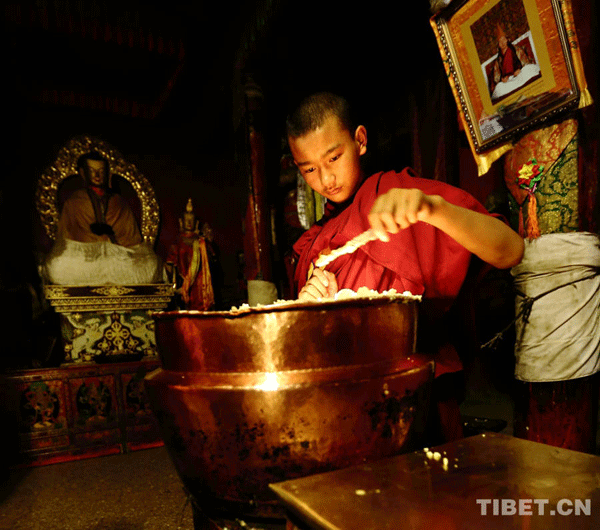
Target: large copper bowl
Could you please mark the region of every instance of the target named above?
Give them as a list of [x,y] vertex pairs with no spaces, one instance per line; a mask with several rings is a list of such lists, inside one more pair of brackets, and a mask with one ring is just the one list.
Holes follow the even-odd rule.
[[184,484],[203,513],[214,520],[220,517],[283,517],[283,512],[267,484],[353,465],[408,451],[423,431],[433,376],[433,363],[411,358],[415,345],[418,300],[397,297],[355,299],[315,304],[274,305],[237,312],[164,312],[155,314],[157,346],[163,367],[146,376],[148,397],[160,424],[166,447]]

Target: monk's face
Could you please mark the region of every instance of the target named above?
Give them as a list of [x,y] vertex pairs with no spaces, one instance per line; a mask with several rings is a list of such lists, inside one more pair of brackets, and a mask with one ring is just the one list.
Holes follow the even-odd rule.
[[506,37],[504,35],[500,37],[498,41],[500,49],[503,51],[501,52],[505,52],[508,46],[508,41]]
[[343,126],[336,116],[329,116],[320,127],[298,138],[288,138],[291,152],[295,162],[305,180],[311,188],[329,200],[338,203],[347,200],[356,192],[362,181],[363,177],[359,159],[366,151],[367,136],[365,126],[359,126],[353,134]]

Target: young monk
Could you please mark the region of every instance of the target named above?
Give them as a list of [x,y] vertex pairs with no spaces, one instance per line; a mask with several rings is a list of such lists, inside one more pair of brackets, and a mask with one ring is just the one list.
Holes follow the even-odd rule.
[[[364,287],[381,292],[392,289],[442,301],[441,310],[447,310],[457,296],[466,277],[472,253],[496,268],[509,268],[519,263],[522,257],[524,245],[523,239],[502,221],[490,215],[478,201],[462,190],[434,180],[419,178],[408,168],[399,173],[393,171],[377,173],[368,177],[362,172],[360,160],[367,150],[367,131],[363,125],[353,125],[348,104],[342,97],[328,93],[317,93],[305,99],[288,119],[286,124],[288,141],[293,159],[309,186],[327,199],[325,218],[304,233],[293,247],[297,262],[295,276],[299,300],[306,301],[333,297],[338,290],[346,288],[354,290]],[[378,239],[361,247],[353,253],[338,257],[323,270],[313,266],[320,253],[328,253],[369,228],[374,230]],[[456,439],[462,435],[457,401],[452,397],[438,399],[444,440]],[[461,371],[462,366],[455,350],[441,341],[437,346],[436,377],[445,373]]]

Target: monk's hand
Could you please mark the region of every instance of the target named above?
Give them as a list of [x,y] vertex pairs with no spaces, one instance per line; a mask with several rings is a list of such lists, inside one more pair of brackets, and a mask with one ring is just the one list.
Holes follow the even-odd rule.
[[395,233],[420,221],[426,222],[443,199],[436,195],[427,195],[418,189],[393,188],[376,199],[368,216],[371,227],[379,239],[383,241],[389,241],[389,233]]
[[338,285],[334,274],[321,268],[315,268],[311,276],[299,293],[298,300],[301,301],[313,301],[324,298],[333,298],[338,291]]

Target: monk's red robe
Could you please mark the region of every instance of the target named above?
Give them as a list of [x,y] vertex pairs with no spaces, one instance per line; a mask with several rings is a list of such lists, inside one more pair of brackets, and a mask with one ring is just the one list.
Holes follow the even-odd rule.
[[[341,256],[327,266],[327,270],[335,274],[339,289],[349,288],[355,291],[362,286],[381,292],[392,289],[402,292],[407,291],[424,297],[447,300],[446,308],[450,306],[458,294],[467,274],[471,257],[471,253],[442,231],[426,223],[420,222],[390,236],[390,242],[371,241],[351,254]],[[369,228],[367,216],[377,196],[393,188],[417,188],[429,195],[441,195],[448,202],[483,213],[488,212],[474,197],[462,190],[438,181],[416,177],[412,170],[408,168],[399,173],[393,172],[378,173],[365,180],[350,204],[340,211],[330,204],[322,221],[305,232],[294,245],[294,252],[298,255],[295,280],[299,291],[306,283],[310,266],[323,250],[337,248]],[[455,350],[444,345],[437,360],[436,374],[461,370],[462,366]]]

